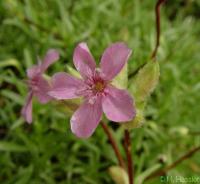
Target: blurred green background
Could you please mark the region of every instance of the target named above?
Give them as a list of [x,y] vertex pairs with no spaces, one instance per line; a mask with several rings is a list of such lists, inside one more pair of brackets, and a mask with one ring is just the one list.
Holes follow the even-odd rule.
[[[149,60],[150,53],[153,49],[155,41],[155,19],[154,12],[155,0],[70,0],[63,1],[59,0],[46,0],[42,1],[28,0],[0,0],[0,7],[0,145],[0,184],[38,184],[45,183],[52,184],[56,183],[71,184],[112,184],[113,182],[107,171],[109,166],[116,165],[117,161],[100,125],[91,139],[83,140],[76,138],[71,132],[69,126],[69,117],[53,104],[42,105],[34,101],[34,123],[28,126],[20,115],[21,108],[24,103],[27,90],[24,80],[26,76],[26,69],[36,63],[37,55],[43,56],[48,48],[58,48],[61,54],[61,60],[52,66],[49,71],[50,75],[59,71],[66,71],[66,63],[72,65],[72,56],[74,47],[78,42],[86,41],[97,61],[106,47],[112,42],[119,41],[126,41],[129,47],[133,49],[133,54],[129,62],[129,72],[133,71],[139,66]],[[133,148],[132,152],[135,164],[135,173],[137,178],[141,178],[145,175],[149,175],[154,169],[162,167],[171,163],[192,148],[200,144],[200,20],[200,0],[178,0],[176,1],[168,1],[162,9],[162,23],[161,46],[158,53],[158,58],[161,68],[160,82],[156,90],[149,100],[146,112],[146,124],[141,128],[133,130],[131,134]],[[168,173],[171,176],[200,176],[200,152],[193,156]],[[124,131],[115,125],[115,136],[119,143],[120,149],[125,157],[122,145],[120,143]],[[157,177],[144,183],[153,184],[162,183]]]

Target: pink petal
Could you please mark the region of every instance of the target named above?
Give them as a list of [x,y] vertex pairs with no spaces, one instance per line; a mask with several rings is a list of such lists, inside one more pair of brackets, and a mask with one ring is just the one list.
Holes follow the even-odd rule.
[[27,76],[31,79],[39,75],[40,75],[41,71],[40,72],[40,67],[36,65],[33,66],[27,70]]
[[44,79],[41,77],[39,77],[37,88],[38,88],[37,91],[34,91],[34,95],[37,96],[37,97],[39,101],[39,102],[43,104],[48,102],[48,101],[52,99],[52,97],[48,95],[48,93],[50,90],[50,86],[48,82]]
[[59,55],[58,51],[57,51],[54,49],[50,49],[47,53],[41,65],[41,72],[43,73],[48,67],[59,59]]
[[26,102],[22,109],[21,113],[25,120],[29,123],[33,122],[32,121],[32,101],[33,93],[31,92],[29,92],[27,97]]
[[78,108],[73,115],[70,122],[71,122],[71,129],[74,134],[78,137],[83,138],[87,138],[91,136],[99,123],[101,119],[102,114],[101,99],[97,99],[94,104],[91,104],[87,102],[87,101]]
[[108,94],[107,95],[103,97],[102,104],[103,110],[109,120],[117,122],[124,122],[129,121],[133,119],[135,115],[135,109],[133,105],[133,100],[126,90],[116,89],[118,88],[112,87],[111,86],[107,88],[108,92]]
[[94,71],[96,66],[95,61],[88,48],[86,43],[80,43],[75,49],[73,57],[74,64],[76,68],[84,78],[86,77],[90,77]]
[[121,70],[128,60],[129,56],[130,56],[132,51],[123,43],[119,42],[114,44],[113,44],[105,50],[105,51],[102,56],[100,66],[101,70],[103,74],[104,79],[109,80],[113,79]]
[[50,49],[47,53],[44,59],[43,63],[39,62],[38,65],[35,65],[30,68],[27,70],[27,74],[29,78],[33,78],[41,74],[52,64],[59,59],[59,54],[56,50],[52,49]]
[[57,99],[70,99],[79,97],[78,93],[79,89],[83,88],[84,83],[83,82],[83,81],[72,76],[66,73],[62,72],[58,73],[56,73],[52,78],[52,88],[50,92],[48,94],[53,97]]

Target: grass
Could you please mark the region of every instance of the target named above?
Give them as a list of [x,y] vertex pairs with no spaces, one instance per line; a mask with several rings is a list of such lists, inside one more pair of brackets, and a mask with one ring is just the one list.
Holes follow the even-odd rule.
[[[43,56],[48,48],[58,48],[61,54],[61,61],[56,63],[50,70],[49,74],[60,71],[66,71],[66,64],[72,65],[72,55],[75,45],[82,40],[87,42],[97,61],[106,47],[112,42],[123,40],[134,50],[129,63],[129,72],[133,71],[143,63],[147,61],[154,46],[155,36],[154,14],[153,10],[156,1],[100,0],[87,1],[81,0],[62,1],[56,0],[37,1],[20,0],[16,1],[6,0],[0,2],[0,41],[1,45],[0,50],[0,138],[0,183],[9,184],[38,184],[42,183],[89,184],[113,183],[107,171],[110,166],[117,164],[117,160],[113,156],[113,152],[100,126],[90,139],[82,140],[75,137],[71,132],[69,126],[69,115],[60,111],[54,104],[41,105],[34,100],[34,121],[33,125],[27,125],[20,115],[20,110],[24,102],[27,91],[24,81],[26,74],[25,70],[36,62],[37,55]],[[133,154],[137,179],[140,180],[144,174],[149,174],[156,168],[160,168],[171,163],[200,142],[199,134],[193,134],[199,131],[200,127],[199,103],[200,99],[200,63],[200,44],[199,40],[200,30],[199,17],[188,13],[188,5],[191,9],[192,3],[180,8],[175,17],[171,19],[171,4],[167,4],[162,10],[162,24],[161,45],[159,49],[158,58],[161,68],[160,82],[155,92],[150,98],[146,111],[146,122],[143,127],[132,131]],[[186,177],[200,175],[200,163],[199,159],[200,153],[198,153],[191,158],[187,160],[168,173],[171,177],[178,175]],[[115,136],[119,143],[124,133],[118,127],[115,131]],[[145,183],[150,184],[159,183],[161,179],[157,178]],[[119,144],[124,156],[123,147]]]

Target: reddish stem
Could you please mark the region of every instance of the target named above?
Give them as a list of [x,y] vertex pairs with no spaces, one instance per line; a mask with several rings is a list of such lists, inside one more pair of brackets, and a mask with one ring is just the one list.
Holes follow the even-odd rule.
[[160,42],[160,8],[161,4],[165,2],[167,0],[158,0],[155,7],[156,21],[156,44],[151,56],[151,59],[154,59],[156,56],[157,52]]
[[113,149],[118,160],[120,166],[125,169],[126,167],[125,168],[125,163],[121,154],[119,150],[116,142],[108,126],[103,122],[100,123],[104,131],[108,137],[108,138]]
[[196,147],[192,149],[177,160],[170,165],[165,167],[166,168],[161,169],[156,171],[150,175],[144,180],[147,180],[152,179],[152,178],[165,175],[168,171],[172,169],[185,160],[189,158],[198,151],[200,150],[200,146]]
[[134,184],[134,170],[132,157],[131,152],[131,142],[130,135],[128,130],[125,130],[124,135],[125,139],[124,140],[124,145],[126,153],[128,165],[128,170],[129,180],[129,184]]

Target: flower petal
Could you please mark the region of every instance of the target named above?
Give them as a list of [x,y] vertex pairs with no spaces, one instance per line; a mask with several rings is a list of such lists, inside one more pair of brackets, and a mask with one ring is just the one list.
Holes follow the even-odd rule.
[[44,79],[41,77],[39,77],[37,87],[37,91],[34,91],[34,95],[37,96],[39,102],[43,104],[47,103],[48,101],[52,99],[52,97],[48,95],[48,93],[50,90],[50,86],[48,82]]
[[40,67],[37,65],[32,66],[31,68],[27,69],[27,76],[31,79],[39,75],[40,75],[41,71],[40,72]]
[[117,122],[124,122],[129,121],[133,119],[135,115],[135,109],[133,105],[133,100],[126,90],[116,89],[118,88],[112,87],[111,86],[107,88],[108,94],[104,96],[102,100],[102,104],[103,110],[109,120]]
[[84,85],[83,81],[72,76],[66,73],[62,72],[58,73],[56,73],[52,78],[52,88],[50,92],[48,94],[53,97],[57,99],[70,99],[79,97],[78,92],[78,90],[82,88]]
[[38,65],[35,65],[30,68],[27,70],[27,74],[29,78],[33,78],[41,74],[52,64],[59,59],[59,53],[54,49],[50,49],[47,53],[42,63],[41,62],[39,59]]
[[87,46],[87,44],[82,42],[83,43],[78,44],[78,45],[75,49],[73,57],[74,64],[76,68],[84,78],[86,77],[90,77],[95,69],[96,66],[95,61],[89,50]]
[[21,111],[21,113],[25,120],[29,123],[33,122],[32,121],[32,102],[33,92],[31,92],[33,91],[29,92],[27,97],[26,102]]
[[101,70],[103,74],[103,76],[102,77],[107,80],[110,80],[114,78],[121,70],[126,63],[128,59],[132,52],[124,43],[118,42],[114,44],[113,44],[105,50],[105,51],[102,56],[100,66]]
[[101,119],[102,113],[101,99],[98,98],[94,103],[95,104],[91,104],[87,101],[78,108],[73,115],[70,122],[71,122],[71,129],[74,134],[78,137],[83,138],[87,138],[91,136],[99,123]]
[[43,73],[48,67],[59,59],[59,53],[58,51],[54,49],[50,49],[47,53],[41,65],[41,72]]

